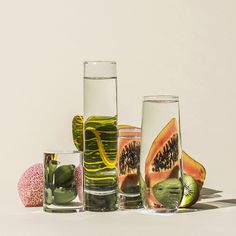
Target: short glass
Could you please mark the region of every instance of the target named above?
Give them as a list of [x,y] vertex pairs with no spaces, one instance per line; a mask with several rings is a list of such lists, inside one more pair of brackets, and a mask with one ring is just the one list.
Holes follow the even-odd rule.
[[48,152],[44,153],[44,202],[43,207],[44,211],[49,212],[60,212],[64,213],[71,212],[83,211],[84,207],[83,200],[83,156],[82,152],[74,151],[72,152]]
[[175,96],[158,95],[160,96],[148,96],[144,97],[143,105],[142,128],[141,159],[140,167],[141,173],[140,183],[141,185],[141,192],[145,208],[153,212],[175,212],[178,208],[181,202],[183,195],[182,160],[181,137],[180,129],[179,106],[179,98]]
[[124,126],[124,127],[119,128],[118,144],[118,179],[119,201],[119,209],[123,210],[124,209],[137,209],[143,207],[140,192],[139,177],[140,179],[140,156],[141,134],[141,129],[134,127],[128,127]]

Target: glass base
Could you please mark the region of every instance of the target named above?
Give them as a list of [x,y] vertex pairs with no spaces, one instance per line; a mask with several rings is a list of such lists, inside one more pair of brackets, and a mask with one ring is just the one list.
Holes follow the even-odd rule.
[[83,212],[84,210],[84,209],[83,205],[76,207],[59,206],[51,205],[44,205],[43,208],[44,211],[50,213],[70,213]]
[[175,213],[178,209],[178,208],[171,209],[163,208],[144,208],[146,209],[148,213],[152,213],[157,214],[155,213],[159,214],[157,213],[164,214],[171,214]]
[[120,194],[119,197],[119,208],[120,210],[131,209],[138,209],[143,208],[142,200],[140,195],[136,196],[131,196]]
[[103,212],[114,211],[118,209],[117,198],[117,194],[118,193],[114,192],[110,194],[103,194],[105,195],[99,194],[93,194],[86,192],[85,193],[85,210],[90,211],[99,212]]

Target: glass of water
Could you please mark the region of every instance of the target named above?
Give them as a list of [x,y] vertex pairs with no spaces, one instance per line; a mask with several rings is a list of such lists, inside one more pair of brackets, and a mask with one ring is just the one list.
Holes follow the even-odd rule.
[[145,96],[143,102],[142,131],[141,154],[140,166],[141,176],[140,181],[142,198],[143,198],[144,207],[152,212],[175,212],[178,208],[181,202],[183,195],[182,158],[180,125],[179,110],[179,98],[175,96],[159,95],[157,96]]
[[84,63],[84,180],[85,202],[85,209],[89,211],[112,211],[117,210],[118,206],[117,201],[117,144],[118,140],[117,121],[117,87],[116,62],[108,61],[91,61]]
[[119,128],[118,151],[118,179],[119,201],[119,209],[123,210],[126,209],[137,209],[143,207],[141,198],[140,193],[140,187],[139,183],[140,175],[140,155],[141,133],[141,129],[134,127],[127,127],[129,128],[123,127],[125,128]]
[[71,152],[48,152],[44,153],[44,211],[49,212],[60,212],[64,213],[71,212],[84,211],[83,202],[83,165],[82,167],[83,157],[82,152],[73,151]]

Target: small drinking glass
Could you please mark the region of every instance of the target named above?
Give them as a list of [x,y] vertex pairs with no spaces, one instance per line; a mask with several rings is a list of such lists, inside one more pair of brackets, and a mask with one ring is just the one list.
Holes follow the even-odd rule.
[[178,208],[181,202],[183,195],[182,161],[181,136],[180,129],[179,106],[179,98],[175,96],[160,95],[158,96],[145,96],[143,103],[142,130],[141,157],[141,161],[140,165],[141,175],[140,181],[141,187],[141,192],[145,208],[153,212],[175,212]]
[[44,153],[44,202],[43,206],[45,212],[60,212],[64,213],[71,212],[83,211],[83,163],[83,157],[82,152],[75,151],[73,152],[48,152]]
[[140,156],[141,134],[141,129],[134,127],[123,127],[119,128],[118,147],[118,179],[119,201],[119,209],[123,210],[124,209],[137,209],[143,207],[140,192],[139,177],[140,179]]

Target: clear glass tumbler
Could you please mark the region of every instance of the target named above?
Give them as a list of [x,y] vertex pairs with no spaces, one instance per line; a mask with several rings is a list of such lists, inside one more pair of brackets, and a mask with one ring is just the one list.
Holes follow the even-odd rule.
[[140,175],[140,156],[141,134],[141,128],[129,127],[131,128],[119,128],[119,138],[118,142],[119,146],[118,153],[118,179],[119,201],[119,209],[123,210],[124,209],[137,209],[143,207],[140,192],[140,187],[139,183]]
[[181,202],[183,195],[182,161],[181,140],[179,110],[179,101],[178,97],[174,96],[158,95],[160,96],[145,96],[143,103],[142,130],[141,157],[141,184],[141,192],[145,208],[153,212],[175,212],[178,208]]
[[84,62],[84,173],[85,209],[91,211],[113,211],[117,209],[117,138],[118,134],[117,129],[117,87],[116,66],[116,62],[93,61],[93,62]]
[[83,165],[82,167],[83,157],[82,152],[75,151],[73,152],[48,152],[44,153],[44,211],[49,212],[60,212],[64,213],[71,212],[83,211]]

